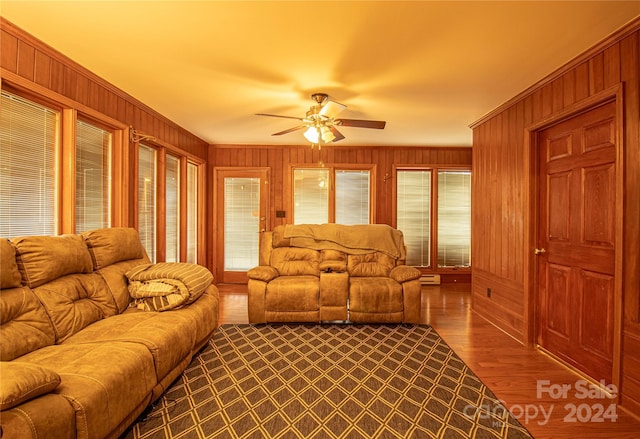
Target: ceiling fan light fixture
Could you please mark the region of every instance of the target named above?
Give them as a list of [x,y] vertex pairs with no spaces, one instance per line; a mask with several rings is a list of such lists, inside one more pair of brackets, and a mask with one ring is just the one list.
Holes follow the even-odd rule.
[[313,144],[317,144],[320,137],[319,130],[314,126],[310,126],[304,133],[304,137],[311,143]]
[[323,143],[329,143],[333,141],[336,137],[333,133],[328,127],[324,126],[323,126],[320,131],[321,131],[321,136]]

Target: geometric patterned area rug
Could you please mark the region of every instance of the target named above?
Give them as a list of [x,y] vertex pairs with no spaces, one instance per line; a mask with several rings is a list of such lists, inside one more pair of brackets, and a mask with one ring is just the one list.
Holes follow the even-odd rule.
[[225,324],[218,329],[208,344],[154,406],[143,415],[123,437],[140,439],[179,438],[300,438],[308,439],[359,438],[532,438],[530,434],[511,414],[431,327],[418,325],[283,324],[271,325],[237,325]]

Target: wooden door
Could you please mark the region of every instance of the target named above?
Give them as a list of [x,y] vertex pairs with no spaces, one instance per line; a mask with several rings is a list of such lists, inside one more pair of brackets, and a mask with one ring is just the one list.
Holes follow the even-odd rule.
[[615,103],[610,102],[539,132],[538,142],[540,163],[539,203],[538,270],[539,275],[538,304],[539,309],[538,344],[551,353],[596,380],[604,379],[608,384],[612,379],[614,321],[616,174],[616,138]]
[[264,169],[216,169],[215,173],[216,189],[216,198],[214,202],[216,213],[216,246],[215,264],[217,281],[223,283],[247,283],[247,270],[258,265],[259,247],[262,234],[267,228],[267,204],[268,194],[266,189],[267,185],[268,171]]

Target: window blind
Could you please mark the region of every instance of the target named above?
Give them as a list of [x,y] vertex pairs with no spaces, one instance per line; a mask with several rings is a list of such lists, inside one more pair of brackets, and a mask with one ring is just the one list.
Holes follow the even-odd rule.
[[438,249],[438,266],[443,267],[469,267],[471,263],[470,259],[471,255],[471,171],[438,171],[438,235],[437,239]]
[[317,224],[329,222],[329,207],[328,203],[329,193],[329,169],[294,169],[294,224]]
[[356,224],[368,224],[370,220],[370,171],[337,170],[335,174],[335,180],[336,198],[335,202],[336,216],[336,223],[349,225]]
[[110,161],[112,133],[84,122],[77,121],[76,128],[76,233],[110,226]]
[[426,267],[430,266],[431,220],[431,188],[432,172],[427,170],[398,170],[397,175],[397,209],[396,216],[397,228],[403,232],[405,245],[407,246],[407,256],[406,261],[407,265]]
[[198,248],[197,244],[198,238],[197,229],[198,221],[198,165],[189,162],[187,165],[187,262],[197,263],[197,252]]
[[2,90],[0,100],[0,236],[9,238],[24,235],[53,235],[57,233],[56,192],[56,180],[55,159],[59,136],[59,113],[43,106]]
[[166,228],[165,232],[166,244],[166,249],[165,256],[167,262],[180,262],[180,158],[167,154],[166,157],[165,199],[166,219]]
[[138,168],[138,230],[141,241],[148,255],[152,262],[156,262],[156,187],[157,181],[156,177],[157,159],[157,154],[155,149],[144,145],[139,145]]
[[224,271],[247,271],[258,264],[259,246],[260,178],[224,178]]

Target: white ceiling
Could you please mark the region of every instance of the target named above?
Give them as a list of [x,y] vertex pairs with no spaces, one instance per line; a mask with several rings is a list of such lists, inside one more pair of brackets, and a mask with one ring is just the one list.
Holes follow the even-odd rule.
[[537,2],[515,1],[314,1],[110,1],[0,0],[0,15],[211,144],[306,144],[301,131],[275,137],[271,134],[297,125],[295,120],[254,116],[256,112],[302,117],[312,104],[310,93],[327,92],[333,99],[348,106],[339,117],[388,121],[384,131],[343,127],[341,145],[471,146],[471,123],[546,76],[640,14],[640,1],[555,1]]

